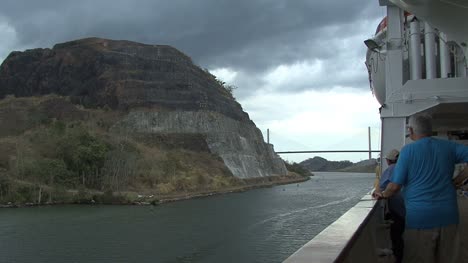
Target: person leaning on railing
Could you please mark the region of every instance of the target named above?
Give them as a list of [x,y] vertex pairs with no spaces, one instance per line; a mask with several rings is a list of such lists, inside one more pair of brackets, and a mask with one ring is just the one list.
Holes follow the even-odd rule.
[[[391,197],[387,200],[385,212],[385,220],[391,220],[392,222],[390,226],[390,236],[392,243],[392,250],[396,260],[395,263],[401,263],[403,258],[403,253],[404,245],[403,234],[405,227],[405,214],[406,214],[404,202],[402,195],[399,193],[397,193]],[[381,193],[387,186],[390,182],[393,176],[393,172],[399,157],[399,151],[395,149],[391,149],[384,157],[388,166],[384,171],[380,179],[380,184],[378,188],[374,191],[372,195],[374,198],[381,194]]]
[[403,195],[406,207],[406,227],[404,235],[405,242],[403,263],[417,262],[435,262],[454,263],[459,261],[460,238],[458,233],[459,215],[455,188],[452,182],[452,177],[456,163],[468,162],[468,147],[454,142],[431,137],[432,133],[432,119],[427,115],[410,116],[408,128],[410,137],[414,142],[404,146],[401,150],[391,181],[383,192],[378,194],[378,198],[388,198],[396,194],[403,188]]

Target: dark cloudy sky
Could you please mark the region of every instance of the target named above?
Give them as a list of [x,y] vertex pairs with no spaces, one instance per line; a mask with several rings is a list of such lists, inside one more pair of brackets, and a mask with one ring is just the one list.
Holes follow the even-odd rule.
[[[210,71],[227,82],[236,86],[235,96],[263,132],[269,127],[272,131],[272,140],[277,150],[286,150],[346,147],[351,148],[366,148],[367,138],[359,139],[368,126],[379,127],[378,106],[370,93],[365,66],[365,47],[362,40],[372,36],[379,21],[385,14],[385,9],[378,6],[378,1],[360,0],[168,0],[85,0],[79,1],[51,0],[2,0],[0,11],[0,63],[11,51],[39,47],[50,47],[56,43],[92,36],[115,39],[123,39],[152,44],[170,44],[193,58],[194,62]],[[358,156],[331,155],[324,158],[358,160],[366,157]],[[311,156],[295,156],[293,160]],[[354,144],[345,144],[350,139]]]

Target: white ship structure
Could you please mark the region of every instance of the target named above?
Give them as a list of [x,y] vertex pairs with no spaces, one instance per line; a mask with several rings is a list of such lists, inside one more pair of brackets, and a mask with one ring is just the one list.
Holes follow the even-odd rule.
[[[385,153],[394,148],[399,149],[410,142],[406,135],[408,118],[414,114],[426,113],[432,116],[434,136],[457,141],[468,146],[468,89],[467,66],[468,40],[468,0],[378,0],[379,5],[386,8],[387,14],[377,27],[375,36],[364,41],[367,47],[366,64],[368,70],[371,89],[380,104],[381,128],[381,151]],[[387,226],[383,220],[381,204],[367,195],[355,206],[290,257],[284,262],[308,262],[312,263],[333,262],[392,262],[391,257],[385,257],[385,248],[391,248]],[[462,237],[468,236],[468,199],[463,197],[459,201]],[[468,255],[468,244],[462,240],[462,252]],[[379,162],[383,165],[382,170],[386,168],[385,162]]]

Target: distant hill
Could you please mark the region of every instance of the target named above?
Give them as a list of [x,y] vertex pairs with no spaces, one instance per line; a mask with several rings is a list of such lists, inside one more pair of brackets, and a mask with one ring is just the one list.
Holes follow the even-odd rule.
[[320,157],[316,156],[316,157],[302,161],[300,164],[306,168],[312,171],[334,171],[349,167],[353,165],[353,163],[349,161],[328,161],[327,159]]
[[324,158],[316,156],[317,157],[310,158],[299,163],[303,167],[311,171],[330,171],[353,172],[373,172],[375,168],[376,164],[376,160],[374,159],[369,160],[365,160],[355,163],[347,160],[341,161],[330,161]]
[[341,169],[338,171],[347,172],[375,172],[375,169],[377,165],[376,159],[372,159],[370,160],[365,160],[355,163],[351,166]]

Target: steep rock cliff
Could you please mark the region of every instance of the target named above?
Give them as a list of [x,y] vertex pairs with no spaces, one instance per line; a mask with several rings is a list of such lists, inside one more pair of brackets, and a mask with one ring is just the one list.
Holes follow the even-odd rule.
[[225,117],[224,115],[215,112],[205,111],[196,111],[147,112],[141,111],[132,111],[127,116],[112,127],[111,129],[116,132],[123,133],[127,132],[148,134],[157,133],[169,133],[202,134],[206,135],[206,141],[211,152],[217,154],[223,159],[225,164],[234,175],[241,178],[268,176],[274,174],[287,174],[283,161],[276,155],[271,147],[263,142],[263,138],[260,131],[250,122],[244,122]]
[[205,138],[210,151],[220,156],[234,176],[244,178],[286,174],[285,166],[269,145],[265,144],[261,133],[228,91],[216,81],[214,76],[194,65],[189,57],[169,46],[159,45],[148,45],[127,41],[118,41],[95,38],[89,38],[55,45],[52,49],[37,49],[11,53],[0,67],[0,99],[10,94],[21,97],[55,94],[70,97],[72,102],[91,108],[106,108],[123,112],[125,117],[113,125],[110,130],[117,133],[154,135],[163,134],[198,134]]

